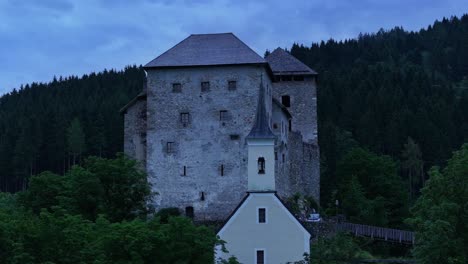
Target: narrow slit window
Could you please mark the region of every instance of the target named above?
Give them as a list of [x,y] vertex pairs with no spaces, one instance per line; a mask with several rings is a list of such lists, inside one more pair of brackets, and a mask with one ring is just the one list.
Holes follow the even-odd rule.
[[256,253],[256,264],[265,264],[265,257],[264,250],[257,250]]
[[201,90],[202,92],[209,91],[210,89],[210,82],[208,82],[204,81],[206,82],[201,82]]
[[220,167],[220,172],[221,176],[224,176],[224,164],[221,164]]
[[235,81],[228,81],[228,90],[236,90],[237,88],[237,82]]
[[275,151],[275,160],[278,160],[278,153],[279,152]]
[[258,208],[258,223],[266,223],[266,208]]
[[290,133],[292,130],[292,121],[293,120],[289,119],[289,126],[288,129]]
[[187,169],[185,165],[184,167],[183,165],[182,176],[187,176]]
[[200,200],[203,201],[205,201],[205,192],[201,192]]
[[190,114],[187,112],[183,112],[185,113],[180,113],[180,120],[183,126],[186,127],[190,122]]
[[263,157],[259,157],[258,160],[258,174],[265,174],[265,158]]
[[291,103],[290,102],[290,96],[288,95],[284,95],[280,98],[282,99],[282,104],[286,107],[290,107]]
[[167,142],[166,145],[166,152],[169,153],[174,153],[175,151],[175,143],[173,142]]

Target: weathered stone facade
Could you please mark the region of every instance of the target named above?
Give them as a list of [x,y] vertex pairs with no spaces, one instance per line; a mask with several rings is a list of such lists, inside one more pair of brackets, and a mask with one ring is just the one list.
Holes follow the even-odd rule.
[[[194,215],[195,219],[207,221],[225,219],[239,203],[247,190],[247,150],[246,137],[252,129],[256,113],[260,87],[264,86],[265,107],[272,131],[277,137],[275,144],[275,183],[279,196],[285,198],[297,192],[319,199],[319,163],[318,156],[316,114],[315,77],[308,77],[301,81],[279,82],[266,61],[262,63],[246,63],[219,65],[206,65],[147,68],[147,85],[145,97],[140,96],[125,107],[125,154],[142,161],[154,190],[157,194],[153,204],[158,209],[169,207],[178,207],[183,212]],[[287,94],[291,99],[291,106],[288,108],[281,104],[281,96]],[[167,57],[163,60],[153,59],[152,64],[166,63]]]
[[291,128],[292,132],[288,134],[288,140],[289,168],[290,172],[286,175],[289,175],[290,187],[289,193],[300,193],[313,196],[319,203],[320,190],[319,150],[317,136],[317,126],[316,79],[314,76],[304,77],[299,81],[290,80],[273,82],[273,97],[282,102],[283,96],[287,96],[289,101],[289,107],[286,107],[292,116],[291,123]]

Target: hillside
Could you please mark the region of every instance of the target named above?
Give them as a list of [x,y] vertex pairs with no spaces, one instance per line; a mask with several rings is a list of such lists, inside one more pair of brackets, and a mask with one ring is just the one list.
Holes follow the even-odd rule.
[[[318,107],[319,121],[319,140],[322,158],[322,201],[332,200],[331,193],[338,188],[340,173],[338,167],[345,153],[353,147],[364,147],[378,154],[388,154],[399,163],[405,163],[404,149],[409,137],[420,149],[421,171],[411,179],[411,190],[417,192],[427,170],[433,165],[443,165],[455,149],[468,140],[468,59],[468,14],[460,18],[445,19],[417,32],[407,32],[400,28],[361,35],[356,39],[339,42],[331,40],[307,46],[296,44],[291,47],[291,53],[319,73]],[[89,155],[112,157],[123,148],[123,120],[117,111],[139,92],[143,84],[144,72],[140,67],[133,66],[120,71],[106,71],[78,77],[58,78],[47,84],[29,84],[0,98],[0,190],[13,192],[24,188],[27,177],[45,170],[62,173],[72,164]],[[408,181],[408,170],[397,169],[403,181]]]

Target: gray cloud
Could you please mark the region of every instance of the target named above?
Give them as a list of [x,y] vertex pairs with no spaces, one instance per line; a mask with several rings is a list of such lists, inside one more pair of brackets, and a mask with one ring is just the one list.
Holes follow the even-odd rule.
[[265,50],[279,47],[289,47],[295,42],[309,45],[314,42],[331,38],[342,39],[355,37],[361,32],[374,32],[382,28],[388,29],[397,26],[402,26],[406,29],[417,30],[444,16],[460,15],[468,11],[468,4],[463,0],[448,0],[444,1],[432,0],[421,1],[411,0],[308,0],[286,1],[281,0],[259,1],[237,0],[204,0],[200,1],[182,0],[132,0],[83,0],[77,1],[55,0],[26,0],[20,1],[0,0],[0,94],[7,92],[13,88],[31,82],[48,82],[55,76],[79,75],[108,68],[120,69],[129,64],[144,64],[192,33],[233,32],[262,55]]

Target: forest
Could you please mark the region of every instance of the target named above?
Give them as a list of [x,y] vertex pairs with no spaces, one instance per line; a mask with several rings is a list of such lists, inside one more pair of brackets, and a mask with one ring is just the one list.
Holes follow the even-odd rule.
[[[368,245],[364,248],[373,254],[410,254],[423,263],[446,263],[440,256],[450,257],[450,263],[466,263],[468,258],[464,249],[468,248],[467,228],[468,152],[468,135],[468,16],[445,18],[419,31],[407,31],[399,27],[340,41],[332,40],[309,44],[293,44],[289,52],[318,72],[318,118],[321,171],[321,213],[325,215],[344,214],[351,222],[413,230],[417,232],[418,243],[412,251],[391,248],[379,249]],[[0,97],[0,191],[4,192],[0,198],[0,232],[11,225],[24,225],[14,227],[5,240],[0,240],[0,249],[8,247],[10,254],[0,256],[12,263],[29,263],[27,259],[12,260],[18,251],[24,251],[28,238],[21,235],[21,228],[28,226],[35,239],[44,239],[55,220],[58,226],[76,225],[78,234],[87,230],[89,251],[98,242],[100,252],[84,252],[104,259],[115,238],[107,236],[96,242],[90,238],[103,232],[126,232],[124,225],[131,225],[135,232],[146,233],[149,224],[162,234],[175,225],[182,225],[194,232],[206,232],[178,217],[171,221],[138,222],[142,215],[125,215],[123,209],[146,214],[138,204],[110,204],[112,199],[100,193],[114,187],[104,185],[109,179],[102,178],[96,183],[90,175],[100,175],[99,168],[106,168],[106,162],[130,163],[118,154],[123,151],[123,119],[118,110],[140,92],[146,79],[142,66],[129,66],[122,70],[107,70],[82,76],[58,77],[47,83],[30,83]],[[85,190],[99,192],[100,201],[89,201],[72,191],[80,181],[93,187]],[[362,251],[355,250],[357,241],[339,237],[337,241],[322,241],[323,247],[349,248],[349,253]],[[47,259],[40,250],[30,245],[27,258]],[[149,195],[143,187],[137,191],[142,195],[131,200],[143,202]],[[213,237],[207,237],[198,250],[219,242]],[[333,263],[329,261],[311,260],[311,263]],[[114,206],[115,210],[106,212],[107,206]],[[128,175],[139,174],[126,169]],[[149,263],[142,257],[138,263]]]

